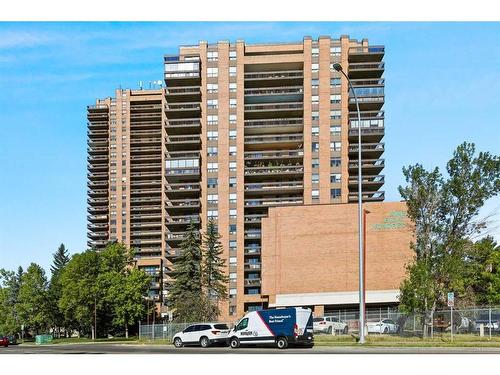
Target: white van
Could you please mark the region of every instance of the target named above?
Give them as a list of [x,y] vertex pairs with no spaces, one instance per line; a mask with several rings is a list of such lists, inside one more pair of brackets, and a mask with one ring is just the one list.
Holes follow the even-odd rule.
[[279,349],[284,349],[290,345],[313,346],[313,324],[312,311],[307,308],[302,308],[295,307],[291,308],[262,310],[250,312],[245,315],[228,334],[228,340],[231,348],[237,348],[241,345],[255,344],[276,345]]

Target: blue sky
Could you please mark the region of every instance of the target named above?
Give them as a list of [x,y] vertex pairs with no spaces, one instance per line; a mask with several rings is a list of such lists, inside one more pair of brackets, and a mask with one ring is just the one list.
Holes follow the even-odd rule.
[[[386,82],[386,169],[386,201],[400,200],[396,187],[403,182],[401,167],[418,162],[429,168],[436,165],[443,167],[457,145],[466,140],[476,143],[478,150],[500,153],[500,46],[498,42],[500,23],[328,23],[318,22],[296,23],[173,23],[16,23],[0,22],[0,267],[15,269],[19,265],[25,267],[33,260],[48,269],[52,259],[51,255],[62,241],[73,253],[86,249],[86,105],[94,103],[95,98],[111,96],[118,87],[138,88],[138,81],[162,80],[162,55],[176,52],[179,44],[196,44],[200,39],[209,41],[245,39],[249,43],[280,41],[300,41],[305,34],[311,36],[348,34],[355,39],[368,38],[371,44],[385,44]],[[500,211],[500,199],[494,199],[487,204],[482,214]],[[498,228],[493,233],[500,239]]]

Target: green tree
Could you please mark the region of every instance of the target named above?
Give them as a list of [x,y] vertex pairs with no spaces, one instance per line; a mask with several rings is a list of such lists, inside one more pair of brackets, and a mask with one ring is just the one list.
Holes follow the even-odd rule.
[[18,300],[18,312],[20,321],[28,328],[32,329],[37,335],[40,330],[44,330],[48,328],[48,311],[47,294],[48,284],[45,272],[38,264],[31,263],[26,272],[21,277],[22,282],[19,289]]
[[203,235],[202,248],[203,252],[202,255],[203,259],[202,266],[202,283],[207,299],[207,304],[205,320],[216,320],[220,314],[220,310],[219,306],[220,302],[227,299],[227,288],[228,278],[224,273],[225,261],[221,257],[223,249],[220,240],[221,236],[218,232],[214,219],[210,219],[207,226],[207,232]]
[[92,339],[96,336],[93,327],[95,327],[97,313],[102,307],[102,299],[97,297],[101,295],[98,284],[99,268],[99,254],[93,250],[88,250],[80,254],[75,254],[65,268],[62,270],[60,278],[62,293],[59,302],[59,306],[65,317],[72,327],[78,329],[79,334],[86,331],[92,331]]
[[0,332],[7,334],[14,334],[20,332],[21,328],[21,325],[18,312],[18,298],[21,282],[21,278],[23,274],[23,269],[19,266],[17,273],[9,271],[0,268]]
[[486,222],[476,220],[479,211],[486,200],[498,194],[500,190],[500,157],[481,152],[476,157],[474,144],[464,143],[455,150],[452,158],[447,164],[448,178],[443,177],[438,168],[428,171],[418,164],[402,169],[408,186],[398,188],[401,195],[407,202],[408,214],[414,225],[415,239],[411,246],[415,253],[414,259],[407,267],[407,279],[402,282],[400,293],[401,306],[403,310],[427,313],[427,321],[434,310],[445,305],[447,291],[458,291],[459,297],[467,295],[466,270],[468,253],[472,237],[480,233],[485,227]]
[[149,276],[144,272],[137,269],[131,269],[124,272],[113,272],[108,274],[109,282],[109,287],[107,291],[107,299],[112,306],[113,314],[113,318],[112,322],[116,326],[124,327],[126,338],[128,338],[128,330],[129,326],[135,323],[143,317],[146,313],[145,298],[151,281]]
[[69,263],[70,259],[70,257],[67,249],[66,249],[64,244],[61,244],[55,253],[53,253],[53,263],[51,267],[51,271],[53,276],[59,274],[65,266]]
[[191,222],[186,236],[180,245],[180,249],[181,253],[175,265],[174,274],[175,279],[169,294],[169,306],[173,309],[175,320],[179,321],[188,322],[199,321],[203,319],[204,313],[204,303],[200,303],[203,299],[201,276],[201,265],[202,257],[199,231],[193,222]]

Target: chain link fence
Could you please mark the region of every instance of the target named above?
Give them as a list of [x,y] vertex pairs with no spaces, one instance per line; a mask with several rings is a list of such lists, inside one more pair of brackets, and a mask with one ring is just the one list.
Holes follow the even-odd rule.
[[[406,337],[437,337],[445,335],[470,335],[487,339],[494,336],[500,336],[500,307],[453,309],[453,315],[451,309],[434,311],[434,314],[405,314],[393,307],[384,307],[380,308],[366,308],[366,330],[368,335],[388,335]],[[145,340],[162,340],[171,341],[174,335],[193,324],[200,324],[204,322],[194,323],[181,323],[166,322],[155,324],[139,324],[139,338]],[[328,320],[347,325],[347,330],[335,329],[331,332],[336,335],[343,334],[348,335],[359,332],[359,311],[355,309],[329,310],[324,316]],[[229,323],[227,326],[231,327],[235,324]]]

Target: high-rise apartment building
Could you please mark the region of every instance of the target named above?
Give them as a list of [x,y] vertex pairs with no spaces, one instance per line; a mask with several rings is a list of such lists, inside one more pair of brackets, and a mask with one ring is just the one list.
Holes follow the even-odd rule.
[[[339,40],[321,36],[317,41],[307,36],[301,43],[246,44],[242,41],[181,46],[178,55],[164,57],[165,88],[157,90],[117,90],[116,97],[97,101],[96,105],[88,107],[89,133],[89,246],[101,247],[111,240],[117,240],[136,248],[138,265],[156,277],[150,296],[160,301],[168,297],[168,286],[182,239],[189,223],[194,220],[204,232],[209,218],[215,218],[222,238],[230,283],[228,287],[230,297],[223,310],[226,317],[268,305],[267,296],[261,294],[261,220],[272,206],[306,205],[357,202],[358,126],[362,134],[363,201],[382,201],[384,177],[380,174],[383,168],[384,105],[384,46],[369,46],[367,40],[357,41],[343,35]],[[352,81],[359,100],[362,120],[358,125],[355,103],[346,81],[331,66],[340,62]]]

